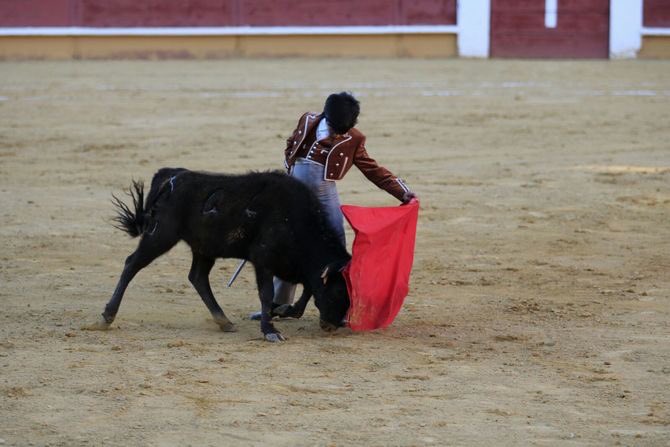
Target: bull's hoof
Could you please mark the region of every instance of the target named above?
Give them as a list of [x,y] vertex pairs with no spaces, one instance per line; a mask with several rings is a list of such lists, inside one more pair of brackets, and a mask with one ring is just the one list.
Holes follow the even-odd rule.
[[215,313],[217,314],[212,314],[213,319],[215,323],[219,326],[220,330],[224,332],[236,332],[237,330],[236,326],[230,321],[226,315],[222,313],[221,314]]
[[231,322],[217,322],[222,332],[237,332],[237,328],[236,325]]
[[265,339],[265,340],[269,342],[276,343],[282,342],[286,340],[281,333],[268,333],[264,335]]
[[321,329],[327,332],[332,332],[336,330],[337,330],[338,326],[324,320],[320,320],[320,325]]
[[81,328],[82,330],[95,331],[104,331],[108,330],[111,324],[111,322],[108,323],[103,316],[99,316],[99,317],[98,321],[92,324],[84,326]]
[[273,314],[274,314],[280,317],[285,318],[292,317],[293,310],[293,306],[289,304],[283,304],[273,309]]

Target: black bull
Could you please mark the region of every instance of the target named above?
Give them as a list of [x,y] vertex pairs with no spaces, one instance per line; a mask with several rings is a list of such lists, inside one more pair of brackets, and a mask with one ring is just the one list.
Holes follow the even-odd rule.
[[155,174],[145,203],[142,183],[135,182],[130,190],[134,211],[115,197],[115,204],[119,210],[116,220],[118,227],[134,237],[141,236],[137,249],[128,257],[116,288],[102,315],[102,320],[91,328],[106,329],[113,322],[128,284],[139,271],[183,239],[192,249],[192,265],[188,277],[222,331],[235,331],[234,326],[216,301],[209,284],[209,274],[217,258],[238,258],[250,261],[254,266],[262,313],[260,325],[265,338],[270,341],[281,341],[283,337],[272,323],[273,276],[304,286],[302,305],[313,294],[320,313],[321,327],[326,330],[333,330],[340,325],[349,307],[349,299],[341,269],[351,260],[350,256],[326,221],[323,210],[313,193],[302,183],[282,173],[275,172],[223,175],[195,172],[179,168],[163,168]]

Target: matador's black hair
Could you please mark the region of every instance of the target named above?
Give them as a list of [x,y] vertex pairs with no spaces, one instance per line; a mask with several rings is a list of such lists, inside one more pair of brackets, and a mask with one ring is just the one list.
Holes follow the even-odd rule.
[[358,102],[350,92],[342,92],[329,95],[325,103],[323,112],[328,124],[336,133],[341,134],[345,133],[356,125],[357,119],[360,112],[359,100]]

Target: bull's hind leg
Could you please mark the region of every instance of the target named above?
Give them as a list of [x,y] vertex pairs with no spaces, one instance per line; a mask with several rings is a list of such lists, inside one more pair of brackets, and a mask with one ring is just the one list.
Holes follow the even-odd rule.
[[280,342],[285,340],[281,333],[275,328],[272,322],[272,312],[274,292],[273,277],[272,273],[262,268],[256,267],[255,269],[257,285],[261,304],[261,330],[266,340],[272,342]]
[[174,238],[160,237],[160,234],[149,235],[145,234],[140,241],[138,247],[134,253],[127,257],[123,271],[111,298],[105,307],[100,320],[92,325],[85,327],[85,329],[94,330],[107,330],[114,320],[117,313],[126,289],[131,281],[139,271],[151,263],[155,259],[169,250],[177,243],[178,239]]
[[227,317],[217,302],[212,292],[209,280],[209,274],[216,260],[205,257],[194,252],[191,269],[189,275],[189,280],[192,284],[209,310],[214,320],[224,332],[232,332],[236,331],[236,327]]

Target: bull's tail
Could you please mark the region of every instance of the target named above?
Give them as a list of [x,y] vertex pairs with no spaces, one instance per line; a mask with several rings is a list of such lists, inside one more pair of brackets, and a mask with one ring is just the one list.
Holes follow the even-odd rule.
[[144,197],[144,184],[140,181],[133,181],[132,185],[127,192],[132,199],[134,210],[129,207],[117,197],[113,195],[112,203],[117,208],[117,214],[112,220],[115,222],[114,227],[125,232],[134,238],[137,237],[143,233],[145,226]]

